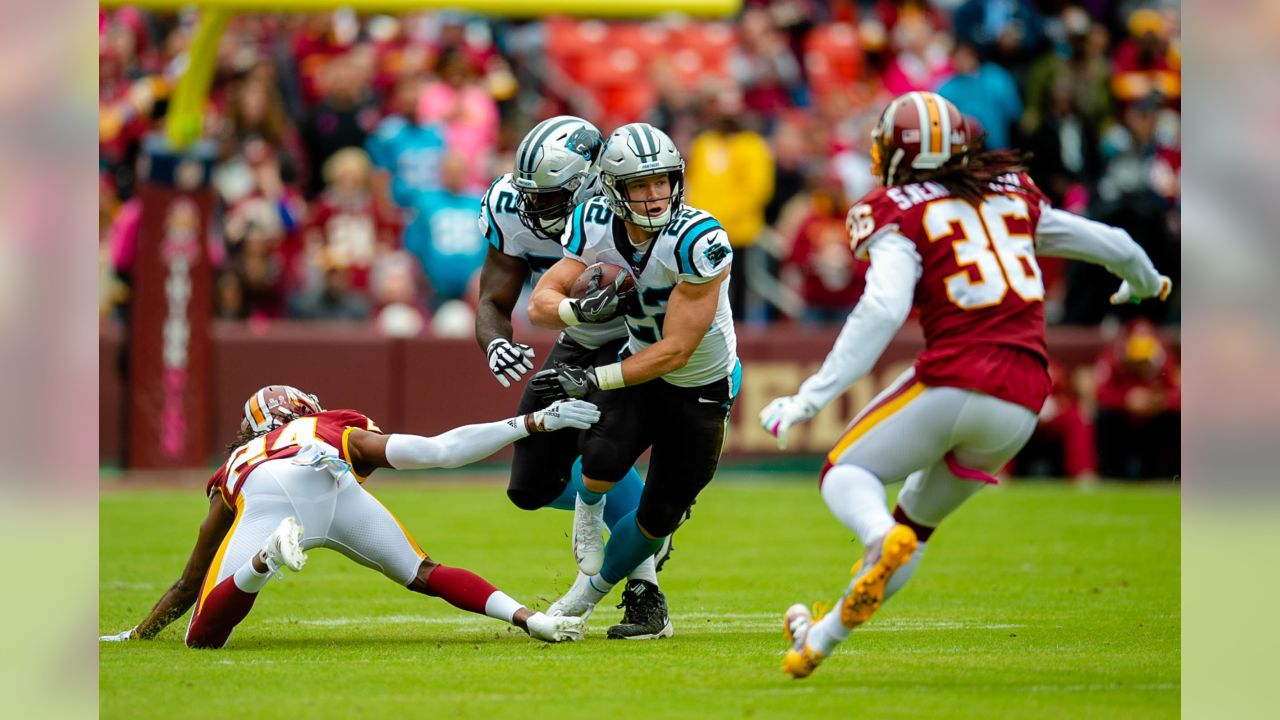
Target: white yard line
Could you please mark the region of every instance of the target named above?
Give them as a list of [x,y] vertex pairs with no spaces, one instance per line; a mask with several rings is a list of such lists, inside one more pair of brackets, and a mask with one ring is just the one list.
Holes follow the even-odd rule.
[[[433,617],[410,615],[375,615],[304,619],[282,618],[276,620],[276,624],[294,624],[320,627],[426,625],[454,627],[460,632],[475,628],[495,626],[494,620],[473,615],[460,614],[447,617]],[[750,631],[775,632],[781,621],[781,613],[716,613],[672,615],[672,620],[678,633],[696,635]],[[859,628],[858,633],[877,632],[908,632],[950,630],[1000,630],[1024,628],[1025,624],[991,623],[967,623],[951,621],[889,620]],[[593,623],[593,628],[603,628],[606,622]]]

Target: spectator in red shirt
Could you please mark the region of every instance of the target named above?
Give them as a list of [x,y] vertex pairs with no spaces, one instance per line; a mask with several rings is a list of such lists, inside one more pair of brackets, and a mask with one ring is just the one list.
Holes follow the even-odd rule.
[[382,254],[396,247],[400,224],[379,211],[372,192],[372,165],[365,151],[357,148],[344,148],[331,157],[324,165],[325,189],[312,205],[311,217],[305,235],[306,252],[314,267],[317,254],[323,251],[337,264],[350,269],[350,281],[353,287],[362,292],[368,292],[370,269]]
[[1058,362],[1051,360],[1048,367],[1053,386],[1051,394],[1040,411],[1036,430],[1016,459],[1016,472],[1020,475],[1065,475],[1080,484],[1090,484],[1096,481],[1097,458],[1094,441],[1094,428],[1082,409],[1080,400],[1072,384],[1070,375]]
[[1180,368],[1149,321],[1139,319],[1132,322],[1113,346],[1105,350],[1095,366],[1097,394],[1096,437],[1100,473],[1104,476],[1126,478],[1164,478],[1176,476],[1180,471],[1180,415],[1181,403]]
[[783,274],[787,281],[798,290],[805,303],[804,318],[806,322],[838,324],[843,323],[862,293],[867,265],[856,262],[849,240],[844,218],[848,208],[838,179],[833,177],[821,180],[811,192],[812,207],[798,227]]
[[1168,107],[1179,108],[1181,95],[1180,56],[1176,43],[1171,42],[1172,29],[1167,19],[1157,11],[1149,9],[1138,9],[1129,16],[1128,25],[1130,36],[1117,45],[1112,61],[1112,90],[1116,98],[1123,104],[1141,101],[1156,93],[1164,99]]

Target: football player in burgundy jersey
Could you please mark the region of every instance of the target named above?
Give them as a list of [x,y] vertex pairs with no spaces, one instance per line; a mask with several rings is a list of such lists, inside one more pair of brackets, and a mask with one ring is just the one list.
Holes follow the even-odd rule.
[[[892,100],[873,131],[873,171],[882,185],[853,206],[846,221],[856,255],[871,262],[864,292],[819,371],[805,381],[795,395],[775,399],[759,414],[763,426],[784,448],[789,427],[810,418],[869,371],[915,305],[927,343],[917,362],[856,416],[827,458],[820,482],[823,498],[836,516],[867,548],[835,611],[816,623],[801,603],[788,609],[783,627],[792,645],[784,657],[783,670],[796,678],[806,677],[842,641],[910,578],[921,560],[928,538],[941,521],[986,483],[1027,442],[1050,387],[1043,327],[1044,286],[1036,255],[1064,257],[1101,264],[1123,280],[1112,303],[1168,297],[1172,281],[1158,273],[1145,253],[1124,231],[1052,208],[1024,171],[1023,154],[985,151],[960,113],[948,100],[930,92],[912,92]],[[885,484],[906,480],[893,513],[887,509]]]
[[297,572],[304,566],[306,549],[328,547],[416,592],[439,597],[458,608],[509,622],[541,641],[556,642],[581,639],[585,625],[580,618],[550,616],[530,610],[469,570],[441,565],[429,558],[391,513],[361,486],[370,473],[379,468],[412,469],[461,466],[479,460],[530,434],[569,428],[585,429],[600,418],[598,409],[585,401],[560,402],[543,410],[497,422],[460,427],[435,437],[382,433],[372,420],[355,410],[323,410],[315,396],[288,386],[266,386],[247,400],[240,434],[227,461],[208,482],[209,510],[182,575],[135,628],[100,638],[104,641],[150,639],[195,605],[185,639],[189,647],[221,648],[251,609],[259,591],[285,567]]

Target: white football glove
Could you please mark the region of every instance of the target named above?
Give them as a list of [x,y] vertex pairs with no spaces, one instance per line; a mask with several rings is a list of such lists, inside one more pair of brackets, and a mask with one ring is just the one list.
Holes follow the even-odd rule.
[[536,639],[551,643],[567,641],[577,641],[583,638],[586,627],[583,618],[571,616],[549,616],[541,612],[536,612],[526,620],[529,635]]
[[587,429],[601,418],[601,414],[597,406],[584,400],[562,400],[556,402],[544,409],[536,411],[532,414],[532,423],[542,431],[554,431],[566,428]]
[[100,642],[123,642],[135,639],[132,634],[136,631],[136,627],[121,632],[117,634],[100,636]]
[[785,449],[787,445],[787,432],[792,425],[812,419],[820,409],[811,403],[796,396],[784,396],[773,400],[760,412],[759,419],[764,429],[776,438],[780,449]]
[[[1146,298],[1140,296],[1135,294],[1128,281],[1122,281],[1120,287],[1110,298],[1111,305],[1119,305],[1129,303],[1139,303]],[[1160,288],[1156,297],[1162,301],[1166,300],[1171,293],[1173,285],[1171,280],[1168,276],[1160,275]]]
[[529,345],[514,343],[504,338],[495,338],[486,349],[490,370],[498,381],[505,387],[510,388],[512,382],[518,382],[524,374],[532,370],[535,352]]

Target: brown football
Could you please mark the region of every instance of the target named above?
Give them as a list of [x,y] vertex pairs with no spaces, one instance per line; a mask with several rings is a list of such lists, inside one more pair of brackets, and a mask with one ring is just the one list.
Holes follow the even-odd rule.
[[577,300],[585,297],[592,286],[592,279],[599,273],[598,287],[604,287],[615,281],[618,274],[622,273],[627,277],[622,286],[623,293],[634,288],[634,280],[624,267],[608,263],[598,262],[586,268],[578,277],[573,284],[569,295]]

